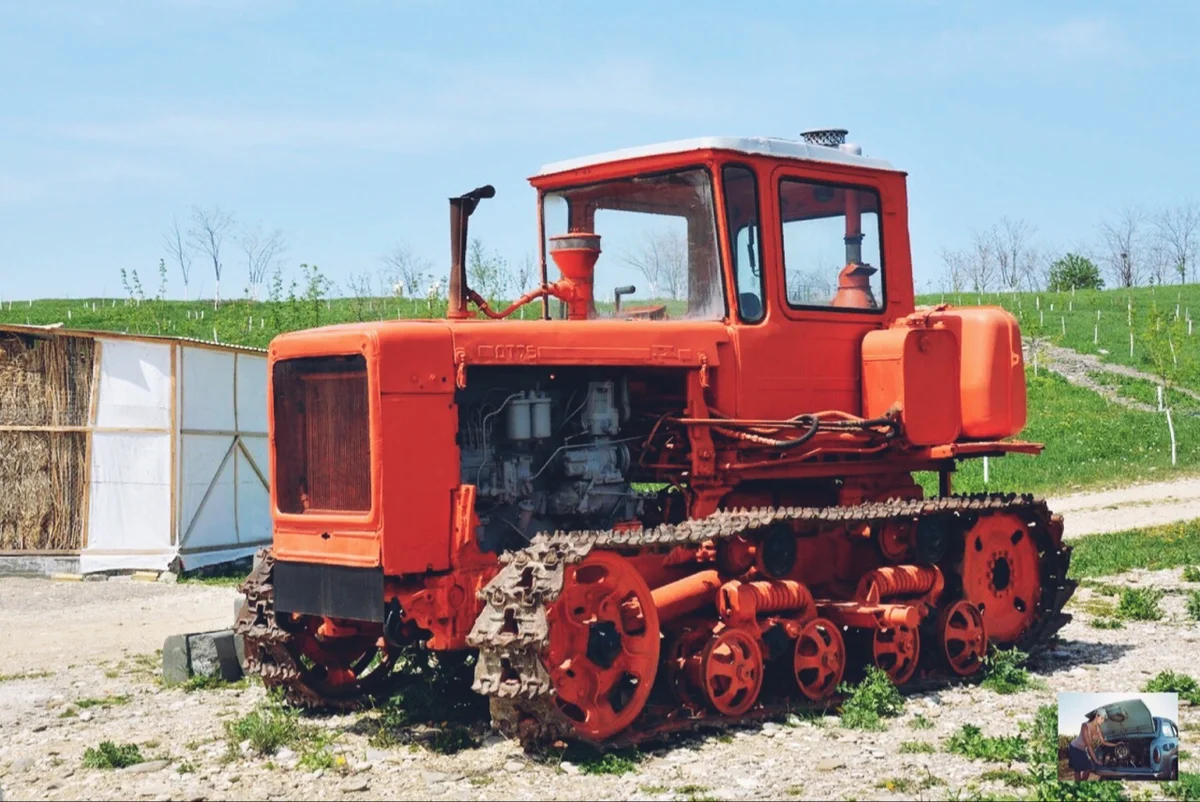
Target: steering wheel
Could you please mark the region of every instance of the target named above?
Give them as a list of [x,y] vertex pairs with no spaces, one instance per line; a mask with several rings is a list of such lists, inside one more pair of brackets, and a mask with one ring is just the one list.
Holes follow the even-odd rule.
[[739,304],[741,317],[748,322],[757,322],[763,317],[763,306],[761,301],[755,293],[739,293]]

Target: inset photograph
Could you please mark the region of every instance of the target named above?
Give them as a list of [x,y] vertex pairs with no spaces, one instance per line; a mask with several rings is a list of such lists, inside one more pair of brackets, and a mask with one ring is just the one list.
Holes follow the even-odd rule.
[[1059,693],[1058,698],[1059,780],[1146,780],[1175,781],[1178,777],[1179,732],[1178,723],[1178,696],[1173,693]]

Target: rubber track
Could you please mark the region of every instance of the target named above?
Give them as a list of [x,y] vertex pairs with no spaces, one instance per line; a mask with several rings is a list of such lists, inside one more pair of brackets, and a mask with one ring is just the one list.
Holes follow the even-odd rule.
[[[1061,544],[1062,519],[1051,515],[1044,502],[1029,495],[992,494],[878,502],[824,508],[792,507],[726,510],[704,518],[647,529],[558,532],[536,537],[527,548],[501,556],[502,570],[479,594],[485,605],[467,640],[479,653],[473,689],[490,697],[493,722],[505,735],[518,738],[528,748],[537,748],[556,740],[581,740],[554,702],[550,678],[541,660],[549,636],[546,612],[562,590],[565,566],[583,560],[594,548],[621,551],[662,550],[720,540],[784,522],[839,526],[942,515],[1018,514],[1029,526],[1041,556],[1042,591],[1034,623],[1014,645],[1033,656],[1046,647],[1071,617],[1061,611],[1077,585],[1067,578],[1071,548]],[[607,747],[629,746],[682,730],[721,727],[802,709],[822,710],[830,704],[791,700],[780,704],[764,703],[737,719],[679,709],[663,714],[650,706],[629,729],[601,745]],[[926,670],[919,679],[905,684],[905,690],[943,686],[960,677]]]

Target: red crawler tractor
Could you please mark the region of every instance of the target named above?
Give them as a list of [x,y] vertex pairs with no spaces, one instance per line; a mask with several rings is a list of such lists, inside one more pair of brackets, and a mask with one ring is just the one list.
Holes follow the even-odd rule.
[[[844,142],[844,131],[820,131],[798,140],[711,138],[640,148],[548,166],[530,180],[538,194],[542,282],[506,309],[494,310],[466,281],[467,220],[491,186],[451,200],[452,259],[447,318],[344,325],[282,335],[270,345],[271,461],[274,542],[244,586],[248,601],[238,622],[251,666],[300,705],[346,708],[383,689],[399,650],[418,641],[433,650],[478,650],[474,689],[490,697],[495,724],[527,742],[564,738],[611,744],[829,702],[843,677],[874,663],[900,685],[974,674],[990,643],[1036,651],[1068,620],[1060,611],[1073,590],[1060,520],[1030,496],[953,496],[950,481],[958,459],[1040,451],[1039,445],[1011,440],[1025,423],[1024,370],[1017,322],[1001,308],[914,308],[904,173]],[[640,307],[628,302],[630,264],[651,284]],[[938,493],[927,498],[913,476],[923,470],[940,476]],[[536,302],[536,319],[512,319],[513,311]]]

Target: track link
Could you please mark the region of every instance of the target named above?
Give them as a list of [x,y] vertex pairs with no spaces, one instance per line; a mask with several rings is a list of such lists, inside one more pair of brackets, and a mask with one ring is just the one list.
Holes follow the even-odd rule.
[[[1042,650],[1071,618],[1061,611],[1077,585],[1067,577],[1071,549],[1061,543],[1062,519],[1051,515],[1044,502],[1029,495],[994,494],[940,497],[926,500],[897,500],[824,508],[790,507],[725,510],[707,517],[648,529],[557,532],[538,536],[524,549],[501,556],[502,569],[479,594],[485,606],[468,637],[468,644],[480,651],[473,689],[489,697],[494,724],[506,735],[517,738],[529,749],[558,740],[582,740],[553,701],[553,688],[541,657],[549,642],[547,611],[563,588],[565,566],[582,560],[595,549],[622,551],[664,550],[722,540],[776,524],[793,522],[831,526],[859,524],[951,514],[974,515],[1008,512],[1019,515],[1029,526],[1041,556],[1041,592],[1035,622],[1014,645],[1032,656]],[[744,716],[729,718],[677,709],[667,712],[648,707],[629,729],[602,744],[608,748],[632,745],[673,732],[702,728],[718,728],[800,709],[824,709],[826,703],[789,700],[781,704],[761,703]],[[961,678],[929,670],[904,686],[909,689],[936,687]]]
[[364,708],[371,701],[365,696],[336,698],[320,694],[308,685],[294,656],[293,635],[280,626],[275,615],[273,576],[275,559],[270,549],[263,549],[257,555],[256,566],[239,589],[247,597],[235,622],[234,632],[243,636],[247,670],[259,673],[267,690],[280,689],[288,702],[298,707],[349,711]]

